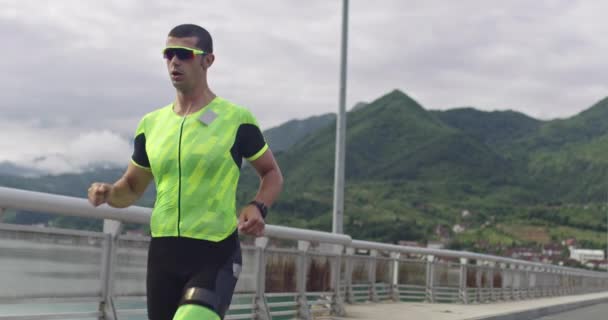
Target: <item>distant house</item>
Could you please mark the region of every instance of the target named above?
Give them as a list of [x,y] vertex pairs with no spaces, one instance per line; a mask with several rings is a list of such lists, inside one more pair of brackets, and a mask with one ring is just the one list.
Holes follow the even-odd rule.
[[565,248],[559,244],[553,243],[543,246],[542,253],[543,255],[551,257],[557,257],[561,256],[562,253]]
[[608,260],[590,260],[583,264],[586,266],[590,268],[596,268],[601,269],[608,270]]
[[415,241],[410,241],[400,240],[399,242],[398,240],[398,245],[404,246],[415,247],[423,247],[425,246]]
[[435,229],[435,234],[441,239],[450,239],[450,229],[448,226],[442,225],[437,225]]
[[508,250],[506,255],[515,259],[518,259],[534,261],[540,261],[541,259],[542,253],[537,250],[533,248],[519,247],[521,248],[513,248]]
[[453,226],[452,231],[457,234],[466,231],[466,228],[463,226],[459,224],[457,224]]
[[584,249],[579,249],[572,247],[570,249],[570,258],[574,260],[576,260],[584,264],[588,261],[593,260],[604,260],[604,251],[602,250]]
[[445,245],[442,242],[438,241],[429,241],[427,244],[427,248],[434,249],[443,249]]
[[465,218],[471,215],[470,211],[468,210],[464,210],[461,212],[461,216],[464,218]]
[[562,245],[566,246],[567,247],[576,246],[576,239],[574,238],[568,238],[570,239],[565,239],[567,240],[562,241]]

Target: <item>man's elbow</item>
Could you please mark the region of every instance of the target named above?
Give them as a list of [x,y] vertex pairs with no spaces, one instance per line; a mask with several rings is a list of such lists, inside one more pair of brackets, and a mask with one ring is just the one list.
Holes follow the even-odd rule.
[[283,176],[279,168],[276,169],[277,175],[277,186],[280,192],[283,188],[284,182],[284,180]]
[[274,167],[274,168],[270,170],[265,174],[262,177],[262,179],[270,178],[271,182],[279,191],[282,190],[284,179],[280,169],[278,167]]

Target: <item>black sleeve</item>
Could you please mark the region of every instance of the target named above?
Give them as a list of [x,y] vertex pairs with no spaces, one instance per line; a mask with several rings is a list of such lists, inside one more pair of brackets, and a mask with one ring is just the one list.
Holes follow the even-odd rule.
[[146,139],[144,133],[139,133],[134,140],[134,151],[132,155],[132,160],[138,165],[145,168],[150,168],[149,158],[147,154],[145,144],[146,146]]
[[242,158],[248,158],[253,156],[261,150],[266,144],[263,135],[258,126],[251,124],[241,124],[238,128],[234,144],[231,151],[235,163],[240,167],[242,163]]

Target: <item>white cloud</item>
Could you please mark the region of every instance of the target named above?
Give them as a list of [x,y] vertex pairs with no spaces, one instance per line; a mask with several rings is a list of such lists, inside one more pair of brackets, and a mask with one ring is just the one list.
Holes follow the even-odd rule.
[[[37,137],[46,142],[35,149],[18,146],[6,154],[19,159],[66,153],[74,132],[110,132],[130,138],[140,116],[173,100],[174,95],[160,54],[167,32],[179,23],[197,23],[209,29],[215,40],[216,62],[210,72],[210,84],[216,93],[252,109],[264,129],[291,119],[337,111],[338,105],[341,11],[341,1],[311,0],[306,2],[274,0],[252,2],[233,0],[206,2],[197,1],[124,0],[92,1],[60,0],[48,2],[29,0],[0,0],[0,34],[5,49],[0,64],[4,76],[0,78],[0,119],[18,121],[12,128],[26,136]],[[489,110],[510,108],[544,119],[572,116],[608,95],[608,68],[604,58],[608,55],[608,42],[602,38],[608,31],[604,12],[608,11],[608,2],[572,0],[544,1],[515,0],[502,2],[475,0],[448,2],[443,0],[350,1],[347,106],[362,101],[370,101],[395,88],[403,90],[427,108],[442,109],[467,105]],[[32,113],[41,120],[36,126],[30,120]],[[57,138],[39,137],[40,130],[49,130],[46,135]],[[54,160],[52,167],[59,167],[63,160]],[[10,141],[1,141],[0,145],[13,145]]]
[[24,167],[31,168],[55,174],[70,172],[78,172],[94,166],[106,165],[115,166],[127,166],[132,149],[132,147],[128,139],[123,136],[109,130],[95,131],[82,131],[73,128],[39,127],[39,121],[33,121],[27,124],[5,123],[0,123],[0,135],[5,138],[0,141],[0,162],[9,161]]

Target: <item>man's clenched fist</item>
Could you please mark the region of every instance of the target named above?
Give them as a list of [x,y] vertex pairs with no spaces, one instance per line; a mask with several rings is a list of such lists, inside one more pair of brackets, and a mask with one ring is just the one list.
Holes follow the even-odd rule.
[[88,190],[88,199],[91,204],[96,207],[102,204],[107,202],[111,191],[113,187],[113,185],[106,183],[93,183]]

